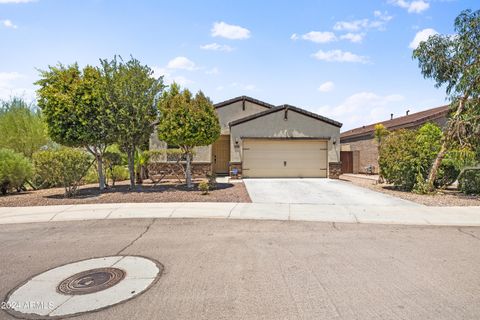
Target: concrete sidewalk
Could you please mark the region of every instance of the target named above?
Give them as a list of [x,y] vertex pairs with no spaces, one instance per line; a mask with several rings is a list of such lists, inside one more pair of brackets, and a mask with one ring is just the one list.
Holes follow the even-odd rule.
[[214,218],[233,219],[310,221],[383,224],[416,225],[469,226],[480,226],[480,207],[430,207],[424,206],[410,207],[376,206],[352,206],[309,204],[279,204],[257,203],[120,203],[114,204],[69,205],[32,207],[0,207],[0,224],[64,221],[107,219],[142,218]]

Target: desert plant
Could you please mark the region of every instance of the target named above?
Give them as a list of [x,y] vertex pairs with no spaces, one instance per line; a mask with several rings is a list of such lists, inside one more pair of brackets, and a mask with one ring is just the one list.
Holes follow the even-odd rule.
[[85,152],[79,149],[63,147],[57,150],[46,150],[38,152],[33,155],[34,166],[36,174],[44,180],[54,185],[62,185],[65,189],[65,196],[70,197],[74,196],[85,175],[93,163],[91,157]]
[[30,159],[32,154],[48,143],[48,139],[47,135],[46,126],[42,118],[41,112],[32,105],[27,104],[23,99],[14,97],[8,101],[0,102],[0,148],[7,148],[23,154]]
[[20,153],[15,152],[9,149],[0,149],[0,192],[4,195],[11,190],[15,190],[20,191],[27,178],[31,177],[32,171],[31,162],[24,156]]
[[215,172],[210,172],[212,173],[207,173],[206,176],[207,177],[210,190],[212,190],[216,189],[217,185],[217,181],[216,180],[217,176]]
[[207,195],[209,193],[210,187],[208,181],[201,181],[198,186],[199,190],[202,191],[202,195]]
[[460,175],[459,180],[459,188],[463,193],[468,194],[480,194],[480,167],[472,167],[470,168],[465,168]]
[[412,191],[417,179],[418,167],[415,149],[415,145],[416,131],[412,130],[399,130],[392,133],[384,140],[380,149],[379,160],[380,171],[385,180],[404,190]]
[[107,174],[107,178],[111,180],[112,182],[112,187],[114,187],[117,180],[118,181],[123,181],[128,179],[129,177],[129,172],[127,168],[125,166],[121,165],[116,165],[112,167],[112,168]]

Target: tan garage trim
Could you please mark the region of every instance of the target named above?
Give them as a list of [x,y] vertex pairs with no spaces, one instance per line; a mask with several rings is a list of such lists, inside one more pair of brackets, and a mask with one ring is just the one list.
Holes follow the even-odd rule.
[[327,161],[328,147],[327,140],[313,139],[277,139],[243,138],[243,150],[242,172],[244,177],[320,177],[327,178]]

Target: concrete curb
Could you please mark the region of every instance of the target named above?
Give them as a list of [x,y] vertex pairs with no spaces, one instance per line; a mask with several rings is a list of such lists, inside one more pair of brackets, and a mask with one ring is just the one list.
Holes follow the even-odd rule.
[[312,221],[381,224],[455,226],[480,226],[480,207],[428,207],[424,206],[412,207],[370,206],[349,206],[310,204],[249,203],[180,203],[123,203],[101,204],[69,205],[30,207],[0,207],[0,224],[29,223],[42,222],[143,218],[210,218],[231,219]]

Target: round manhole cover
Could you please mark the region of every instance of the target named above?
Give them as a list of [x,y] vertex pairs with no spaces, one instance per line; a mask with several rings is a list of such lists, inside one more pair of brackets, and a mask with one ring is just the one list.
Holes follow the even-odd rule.
[[163,271],[163,267],[158,261],[138,256],[112,256],[106,257],[84,260],[54,268],[33,277],[15,288],[9,292],[2,303],[3,309],[17,318],[32,319],[49,319],[69,317],[106,308],[131,299],[148,290],[159,278]]
[[113,268],[98,268],[85,271],[76,274],[64,280],[58,285],[57,290],[61,293],[68,295],[75,295],[88,294],[107,289],[115,285],[125,278],[125,271],[117,268]]

